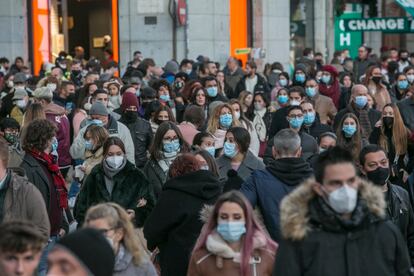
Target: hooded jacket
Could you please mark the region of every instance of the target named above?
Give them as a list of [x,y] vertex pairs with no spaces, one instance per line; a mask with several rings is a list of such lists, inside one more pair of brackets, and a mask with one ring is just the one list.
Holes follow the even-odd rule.
[[297,276],[317,275],[322,276],[334,275],[339,276],[363,276],[373,275],[377,276],[404,275],[410,275],[410,263],[406,244],[400,232],[393,223],[384,220],[385,212],[385,201],[381,189],[369,183],[359,179],[358,198],[357,204],[349,220],[345,220],[335,213],[325,201],[314,192],[313,187],[316,182],[312,179],[303,184],[284,199],[281,204],[281,229],[284,238],[279,247],[274,270],[274,275]]
[[266,169],[254,171],[250,177],[242,184],[241,191],[251,203],[253,208],[257,206],[259,207],[262,214],[265,226],[268,231],[271,238],[277,242],[281,241],[280,228],[280,211],[279,207],[282,199],[298,186],[304,180],[312,176],[313,172],[308,163],[301,158],[281,158],[273,161]]
[[199,214],[204,205],[213,205],[222,191],[222,186],[217,177],[213,175],[210,171],[200,170],[195,172],[190,173],[168,180],[165,184],[159,200],[147,220],[144,227],[144,235],[147,241],[148,249],[152,250],[158,247],[160,251],[160,263],[162,275],[186,275],[190,255],[193,247],[200,233],[203,223],[200,218]]

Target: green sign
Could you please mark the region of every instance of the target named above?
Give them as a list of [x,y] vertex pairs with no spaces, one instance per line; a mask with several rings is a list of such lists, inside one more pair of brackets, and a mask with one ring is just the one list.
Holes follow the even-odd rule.
[[350,32],[355,32],[355,31],[359,32],[364,31],[376,31],[396,33],[404,33],[411,32],[411,21],[404,17],[391,17],[387,18],[371,18],[349,19],[343,19],[343,27],[345,31]]
[[249,54],[251,52],[251,48],[239,48],[235,49],[235,55]]
[[353,4],[351,11],[346,11],[339,17],[335,17],[335,50],[342,50],[346,49],[350,51],[350,56],[354,59],[358,53],[358,49],[362,43],[362,32],[347,32],[343,27],[343,21],[346,19],[353,19],[362,17],[362,10],[359,5]]
[[414,0],[396,0],[397,3],[407,12],[411,15],[414,16]]

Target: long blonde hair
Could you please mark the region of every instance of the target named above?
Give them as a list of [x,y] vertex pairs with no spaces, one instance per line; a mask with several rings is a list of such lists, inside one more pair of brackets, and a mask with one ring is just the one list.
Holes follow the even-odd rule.
[[233,118],[231,127],[239,126],[240,125],[239,121],[235,118],[235,114],[233,109],[231,105],[227,103],[224,103],[219,105],[214,109],[213,114],[214,115],[210,116],[208,123],[207,131],[213,134],[214,136],[214,134],[220,126],[219,119],[221,111],[224,107],[228,108],[231,111],[232,115]]
[[133,258],[133,263],[136,265],[140,265],[146,259],[146,254],[137,235],[126,211],[119,205],[115,203],[110,202],[98,204],[88,209],[85,220],[86,224],[90,221],[100,219],[104,219],[107,221],[111,228],[117,228],[122,229],[123,233],[122,243]]
[[[407,152],[407,147],[408,139],[410,132],[404,124],[398,106],[395,104],[391,103],[384,106],[383,111],[386,107],[390,107],[393,109],[394,117],[394,121],[392,129],[392,143],[394,144],[395,150],[396,155],[405,155]],[[387,137],[385,134],[385,127],[382,123],[378,144],[387,152],[389,151]],[[391,162],[394,160],[390,160]]]

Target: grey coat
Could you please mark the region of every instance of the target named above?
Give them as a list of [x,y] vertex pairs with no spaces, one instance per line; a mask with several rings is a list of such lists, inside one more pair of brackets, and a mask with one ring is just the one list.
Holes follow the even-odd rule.
[[132,255],[123,247],[122,247],[116,258],[113,276],[133,276],[137,275],[142,276],[157,276],[157,273],[153,265],[150,260],[144,260],[142,264],[138,265],[138,266],[133,263]]
[[[237,172],[239,177],[245,181],[250,175],[254,170],[260,170],[265,168],[264,163],[252,153],[249,150],[246,155]],[[223,155],[215,160],[219,170],[220,181],[227,181],[227,174],[229,170],[232,170],[231,159]]]

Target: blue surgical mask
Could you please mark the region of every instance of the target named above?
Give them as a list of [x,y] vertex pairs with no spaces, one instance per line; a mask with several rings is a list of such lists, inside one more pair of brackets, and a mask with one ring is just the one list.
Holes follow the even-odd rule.
[[159,95],[159,99],[165,102],[171,101],[170,100],[170,95],[169,94],[165,95],[164,94],[160,96]]
[[285,104],[287,103],[289,99],[287,95],[280,95],[279,94],[278,99],[279,104]]
[[331,80],[331,76],[327,75],[323,75],[321,78],[321,81],[325,84],[329,84]]
[[300,104],[300,102],[296,100],[291,100],[290,103],[291,106],[299,106]]
[[233,119],[231,114],[222,114],[224,115],[220,115],[219,120],[220,125],[225,128],[229,128],[232,125]]
[[403,81],[398,81],[398,88],[404,90],[408,88],[409,84],[407,80],[401,80]]
[[349,138],[353,136],[355,134],[356,130],[356,126],[354,125],[344,125],[342,129],[345,135],[345,137]]
[[309,125],[313,124],[314,120],[315,122],[316,114],[313,112],[309,112],[305,114],[304,115],[304,119],[303,121],[305,125]]
[[232,221],[230,222],[218,222],[217,229],[217,231],[219,234],[225,241],[230,242],[235,242],[240,240],[243,234],[247,233],[246,232],[245,222],[243,221],[238,222]]
[[366,106],[368,100],[366,96],[359,96],[355,97],[355,104],[358,106],[356,107],[363,108]]
[[300,83],[304,83],[306,78],[304,74],[296,74],[295,77],[296,82]]
[[86,140],[85,143],[85,149],[88,150],[92,150],[93,148],[93,144],[90,140]]
[[209,147],[206,147],[205,150],[213,157],[215,157],[215,147],[213,146]]
[[236,156],[238,152],[236,149],[236,144],[234,143],[226,142],[224,143],[223,152],[226,157],[232,158]]
[[57,141],[56,137],[53,137],[51,145],[51,152],[57,152],[58,146],[58,139]]
[[137,89],[135,93],[137,97],[140,97],[141,93],[140,89]]
[[91,119],[93,120],[89,120],[88,125],[92,125],[103,126],[103,124],[102,120],[96,119]]
[[180,144],[178,139],[176,139],[169,142],[163,142],[163,150],[165,153],[169,153],[178,152],[180,148]]
[[210,87],[206,89],[207,91],[208,96],[211,97],[216,97],[218,92],[217,87]]
[[280,86],[285,87],[287,86],[287,79],[279,79],[279,82]]
[[300,117],[294,117],[296,118],[291,118],[289,121],[289,123],[291,127],[291,128],[296,129],[300,129],[303,123],[304,119],[303,117],[299,118]]
[[307,96],[311,98],[313,98],[316,94],[316,88],[314,87],[306,87],[305,91]]

